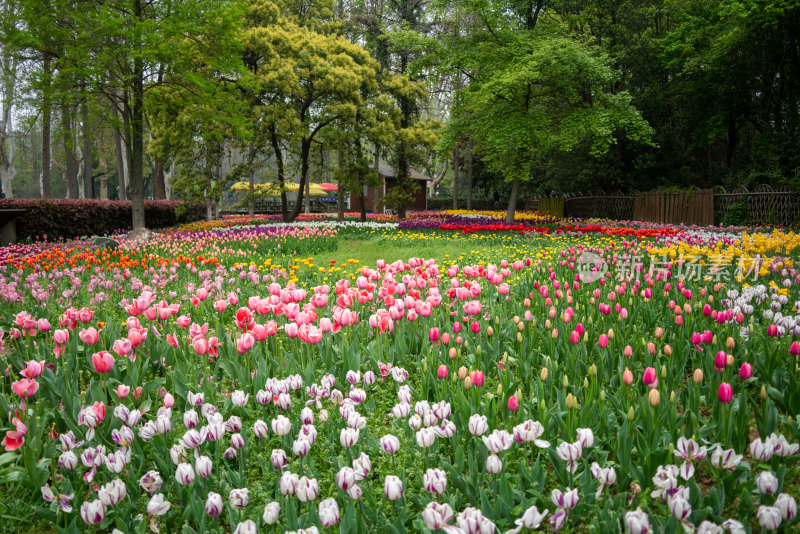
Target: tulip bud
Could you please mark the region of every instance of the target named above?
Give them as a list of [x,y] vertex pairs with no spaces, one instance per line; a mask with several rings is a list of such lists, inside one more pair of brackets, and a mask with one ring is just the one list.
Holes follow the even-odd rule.
[[664,354],[668,357],[672,356],[672,349],[670,345],[668,343],[664,348]]
[[671,403],[674,403],[676,397],[675,392],[673,389],[670,393],[670,395],[669,399]]
[[555,339],[558,337],[558,329],[553,329],[551,335],[552,338]]
[[539,408],[541,412],[544,412],[546,409],[546,403],[544,399],[541,399],[539,403]]
[[574,397],[570,392],[566,397],[565,403],[568,410],[569,409],[573,409],[574,405],[575,402]]
[[489,326],[488,328],[487,326],[487,334],[489,337],[493,336],[494,331],[492,327],[493,326]]
[[518,332],[516,338],[517,336],[517,341],[521,343],[523,338],[522,337],[521,333]]
[[481,350],[481,346],[480,344],[476,346],[475,353],[478,356],[480,356],[482,351]]
[[608,332],[607,336],[609,339],[613,339],[614,337],[614,332],[613,328],[610,328]]
[[766,385],[762,385],[760,392],[760,397],[762,400],[766,400],[767,398],[767,392],[765,386]]
[[[520,322],[517,326],[517,327],[519,331],[520,332],[524,331],[525,326],[524,323]],[[534,317],[532,324],[533,324],[533,326],[536,326],[536,322]]]
[[667,376],[667,369],[665,365],[662,365],[661,372],[661,376],[662,378],[666,378]]
[[600,400],[603,402],[605,402],[606,398],[605,390],[603,389],[601,389],[600,396]]
[[497,396],[501,396],[502,395],[503,389],[502,384],[498,384],[498,386],[496,392]]
[[699,385],[700,384],[702,384],[703,380],[703,373],[702,369],[698,368],[694,370],[693,378],[694,382]]
[[569,386],[569,381],[567,376],[566,373],[563,377],[563,385],[565,388]]
[[648,395],[648,400],[651,406],[655,407],[656,406],[660,403],[660,394],[658,390],[656,389],[651,389]]
[[588,389],[589,386],[588,377],[585,377],[584,380],[584,388],[587,389]]
[[465,366],[461,366],[458,370],[458,378],[463,380],[467,377],[468,371],[466,367]]
[[472,386],[472,381],[470,377],[468,375],[464,380],[464,385],[465,389],[470,389]]
[[726,341],[726,346],[728,350],[733,350],[735,347],[735,342],[733,338],[732,337],[728,337]]
[[546,381],[548,377],[548,374],[549,372],[547,367],[543,367],[540,372],[540,380],[542,381]]
[[[628,421],[633,421],[635,416],[635,414],[633,406],[630,406],[627,413],[627,417]],[[655,390],[650,390],[653,391],[657,391]]]
[[596,376],[597,374],[597,368],[596,364],[593,363],[589,368],[589,375],[592,376]]

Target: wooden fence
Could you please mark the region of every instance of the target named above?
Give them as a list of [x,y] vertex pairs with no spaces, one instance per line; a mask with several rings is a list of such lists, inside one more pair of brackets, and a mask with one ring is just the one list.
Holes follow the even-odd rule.
[[[732,222],[755,225],[762,224],[790,224],[800,221],[800,196],[787,190],[773,190],[769,185],[760,185],[752,192],[740,186],[730,192],[719,186],[712,189],[694,189],[687,191],[658,191],[622,193],[618,192],[607,194],[603,191],[572,194],[561,197],[548,197],[530,198],[526,200],[525,209],[560,216],[580,218],[602,218],[618,220],[633,220],[672,224],[692,224],[702,226]],[[731,214],[735,209],[736,217],[731,220]]]

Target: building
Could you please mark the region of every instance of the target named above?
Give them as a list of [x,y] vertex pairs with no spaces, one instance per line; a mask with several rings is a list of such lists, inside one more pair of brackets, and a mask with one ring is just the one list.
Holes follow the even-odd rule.
[[[387,165],[378,165],[378,172],[383,184],[376,186],[364,185],[364,198],[367,212],[391,214],[391,208],[382,205],[382,201],[387,192],[391,191],[397,185],[397,170]],[[423,211],[427,209],[427,184],[432,178],[410,169],[410,177],[418,182],[419,187],[412,201],[406,206],[407,210]],[[360,196],[351,194],[348,204],[348,211],[356,212],[361,211]]]

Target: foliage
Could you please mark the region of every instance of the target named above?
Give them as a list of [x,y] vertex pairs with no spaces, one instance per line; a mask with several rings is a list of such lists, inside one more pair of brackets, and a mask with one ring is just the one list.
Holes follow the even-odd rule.
[[[107,235],[131,228],[131,201],[104,201],[93,199],[0,199],[0,209],[23,209],[27,211],[15,219],[17,237],[22,240],[40,238],[54,239],[98,235]],[[205,216],[202,204],[177,201],[145,201],[145,215],[149,228],[162,228],[197,220]]]

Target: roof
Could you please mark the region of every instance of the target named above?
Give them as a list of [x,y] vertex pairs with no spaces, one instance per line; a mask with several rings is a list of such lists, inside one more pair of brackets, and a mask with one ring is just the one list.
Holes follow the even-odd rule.
[[[378,171],[380,175],[386,178],[397,178],[397,171],[393,167],[386,165],[378,165]],[[412,179],[423,181],[431,181],[434,179],[418,172],[410,169],[409,174]],[[370,167],[374,168],[374,165]]]

